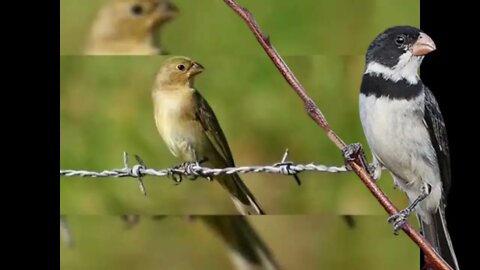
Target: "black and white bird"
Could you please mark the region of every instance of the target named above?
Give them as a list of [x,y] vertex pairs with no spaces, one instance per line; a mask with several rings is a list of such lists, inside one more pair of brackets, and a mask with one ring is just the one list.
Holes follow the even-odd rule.
[[383,166],[391,173],[395,184],[409,197],[410,205],[398,214],[388,218],[394,225],[395,234],[402,227],[411,212],[415,210],[425,237],[445,260],[455,269],[459,268],[451,240],[447,228],[445,213],[446,200],[451,182],[450,161],[447,135],[444,121],[437,102],[429,88],[423,84],[417,73],[424,56],[437,48],[430,37],[417,28],[408,26],[397,26],[386,30],[375,38],[368,48],[366,56],[366,66],[362,81],[359,102],[360,116],[364,132],[373,155],[374,166],[373,179],[379,179]]

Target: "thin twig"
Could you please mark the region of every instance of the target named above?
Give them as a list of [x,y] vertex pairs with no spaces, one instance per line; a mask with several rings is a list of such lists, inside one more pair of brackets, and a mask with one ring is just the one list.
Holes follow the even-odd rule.
[[[326,119],[318,107],[311,98],[307,95],[306,91],[280,56],[271,44],[269,37],[260,28],[250,12],[246,9],[240,6],[233,0],[223,0],[230,7],[245,21],[257,40],[288,83],[303,102],[308,115],[326,132],[328,137],[340,150],[344,151],[346,146],[342,139],[331,129]],[[361,151],[358,151],[351,156],[351,159],[346,159],[347,163],[382,205],[389,215],[394,215],[398,213],[398,210],[378,186],[373,181],[362,160]],[[405,232],[421,249],[428,258],[431,265],[437,269],[442,270],[452,269],[425,239],[406,222],[402,228]]]

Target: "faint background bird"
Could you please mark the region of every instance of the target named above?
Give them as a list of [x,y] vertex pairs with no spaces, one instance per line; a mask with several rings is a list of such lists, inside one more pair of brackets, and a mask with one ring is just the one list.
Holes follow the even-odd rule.
[[85,53],[93,55],[114,55],[118,54],[127,55],[148,55],[165,53],[160,44],[159,32],[163,25],[175,17],[178,11],[177,7],[168,0],[109,0],[99,11],[92,25],[86,47]]
[[279,265],[267,246],[248,221],[244,216],[217,216],[211,215],[209,216],[200,216],[199,218],[209,227],[222,238],[223,241],[227,244],[230,256],[236,269],[241,270],[276,270],[280,269]]

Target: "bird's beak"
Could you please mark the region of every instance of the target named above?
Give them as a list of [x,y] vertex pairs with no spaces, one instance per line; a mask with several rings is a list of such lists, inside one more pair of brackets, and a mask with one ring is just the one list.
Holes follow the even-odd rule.
[[205,69],[202,65],[196,62],[193,62],[193,63],[189,70],[188,71],[189,77],[191,77],[200,73]]
[[171,19],[176,16],[179,10],[178,11],[178,7],[169,1],[161,1],[159,4],[158,8],[160,9],[162,13],[164,18],[162,19],[167,20]]
[[176,13],[178,12],[178,7],[169,1],[164,3],[163,8],[164,10],[169,12]]
[[412,46],[410,49],[413,55],[418,56],[422,56],[427,54],[435,50],[436,50],[436,46],[432,39],[426,34],[422,32],[419,36],[417,40]]

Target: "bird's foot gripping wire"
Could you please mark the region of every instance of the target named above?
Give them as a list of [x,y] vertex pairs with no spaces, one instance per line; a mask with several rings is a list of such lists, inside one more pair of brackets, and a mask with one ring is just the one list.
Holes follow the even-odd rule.
[[199,169],[201,167],[201,163],[207,162],[207,158],[199,161],[191,161],[185,162],[179,165],[175,166],[171,169],[170,174],[173,180],[178,184],[183,181],[183,176],[187,176],[189,180],[195,180],[199,177],[201,177],[205,178],[210,181],[212,180],[212,177],[201,172]]
[[414,210],[415,207],[423,200],[428,196],[430,192],[428,188],[424,186],[420,195],[406,208],[400,211],[396,214],[389,217],[387,220],[389,223],[393,224],[394,232],[395,236],[396,234],[397,236],[399,231],[407,221],[409,216]]
[[[346,145],[342,151],[342,152],[347,170],[351,171],[352,169],[348,162],[350,162],[358,160],[363,168],[365,168],[374,181],[375,180],[376,180],[374,176],[376,175],[377,165],[375,164],[368,164],[362,145],[359,143],[355,143],[347,145]],[[380,166],[379,163],[378,166]]]

